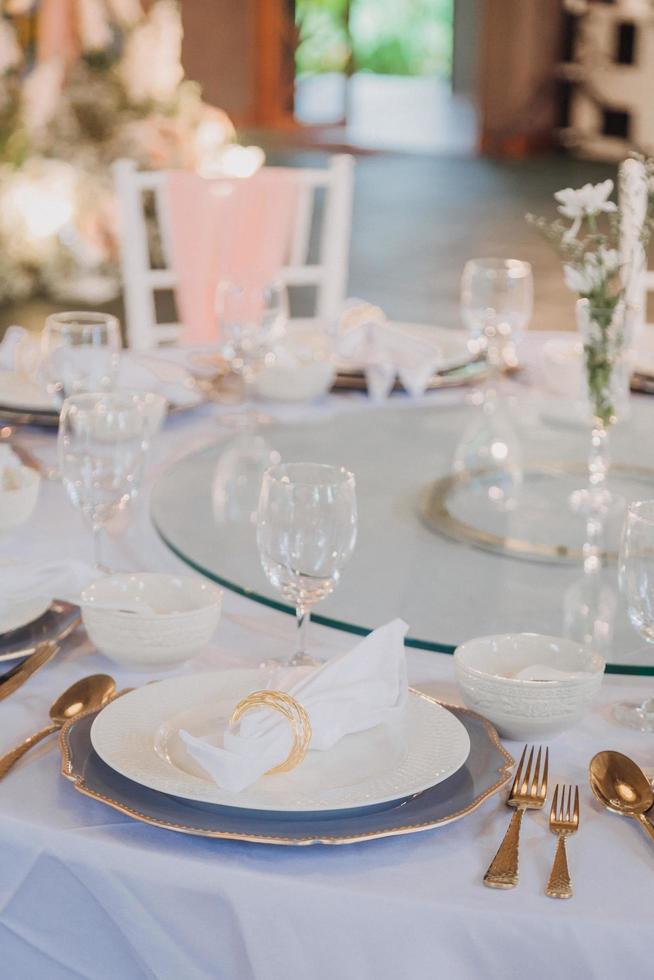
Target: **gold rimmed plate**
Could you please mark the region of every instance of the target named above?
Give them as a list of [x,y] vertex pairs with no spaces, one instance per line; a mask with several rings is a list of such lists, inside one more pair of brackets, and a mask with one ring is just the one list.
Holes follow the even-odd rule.
[[443,782],[409,798],[381,805],[328,813],[274,813],[189,801],[145,787],[117,773],[102,761],[91,745],[90,730],[97,712],[90,713],[67,724],[61,732],[62,772],[79,792],[141,822],[172,831],[205,837],[282,845],[343,844],[414,833],[449,824],[472,812],[508,782],[513,761],[502,746],[492,725],[480,716],[464,708],[445,706],[460,720],[469,735],[471,750],[465,765]]

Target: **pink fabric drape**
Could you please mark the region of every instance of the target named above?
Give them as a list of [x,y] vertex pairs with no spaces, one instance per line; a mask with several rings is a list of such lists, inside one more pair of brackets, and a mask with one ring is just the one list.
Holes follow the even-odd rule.
[[207,180],[193,172],[172,171],[167,174],[167,192],[169,207],[174,268],[177,280],[176,298],[183,329],[182,344],[211,343],[218,335],[214,306],[216,285],[222,278],[250,287],[262,287],[271,281],[286,262],[295,219],[299,184],[297,172],[286,168],[264,168],[252,177],[244,180]]

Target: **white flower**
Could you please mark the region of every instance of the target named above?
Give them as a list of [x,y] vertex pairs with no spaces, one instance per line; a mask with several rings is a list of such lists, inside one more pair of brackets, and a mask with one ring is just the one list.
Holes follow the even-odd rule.
[[79,30],[82,51],[102,51],[110,45],[113,37],[106,10],[103,0],[79,0],[78,6]]
[[609,179],[601,183],[594,185],[589,183],[578,189],[567,188],[556,192],[554,196],[556,200],[560,202],[558,209],[561,214],[572,219],[594,215],[604,212],[609,213],[617,211],[616,204],[608,200],[613,190],[613,181]]
[[613,190],[613,181],[608,179],[604,182],[594,185],[589,183],[578,189],[568,188],[555,192],[554,197],[559,203],[558,211],[566,217],[572,219],[573,223],[563,236],[563,241],[569,242],[575,238],[584,218],[594,216],[601,213],[611,213],[617,211],[617,205],[608,199]]
[[600,248],[597,253],[586,253],[582,266],[577,266],[569,264],[564,264],[564,278],[566,286],[573,292],[583,296],[587,296],[599,289],[618,272],[620,264],[620,257],[617,250]]
[[151,9],[146,21],[134,28],[127,41],[125,52],[119,69],[132,101],[138,103],[150,100],[161,103],[167,103],[173,98],[184,74],[181,62],[181,48],[183,32],[179,12],[175,3],[170,0],[159,0]]
[[0,75],[19,65],[22,60],[22,54],[21,49],[17,41],[15,33],[8,21],[0,18]]

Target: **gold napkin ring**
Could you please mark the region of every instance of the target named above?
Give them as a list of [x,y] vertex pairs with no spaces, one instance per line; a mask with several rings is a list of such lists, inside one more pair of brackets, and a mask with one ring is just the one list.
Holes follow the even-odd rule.
[[265,775],[281,772],[286,772],[295,768],[304,758],[308,749],[312,733],[310,721],[307,713],[303,706],[290,695],[281,691],[269,690],[261,690],[250,694],[239,702],[234,709],[229,720],[229,726],[233,727],[247,711],[262,707],[268,707],[280,713],[289,721],[293,736],[293,744],[289,753],[285,760],[267,771]]

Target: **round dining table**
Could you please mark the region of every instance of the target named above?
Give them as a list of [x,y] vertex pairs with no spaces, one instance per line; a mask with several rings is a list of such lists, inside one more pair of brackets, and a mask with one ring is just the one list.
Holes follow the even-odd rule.
[[[603,810],[589,791],[588,762],[600,749],[620,749],[654,775],[653,737],[621,727],[612,718],[611,704],[654,696],[654,647],[649,661],[640,653],[645,672],[608,673],[592,711],[575,727],[550,741],[550,781],[580,785],[581,826],[567,848],[575,895],[568,902],[547,898],[544,892],[556,842],[547,825],[547,809],[524,816],[521,842],[519,886],[510,890],[487,889],[481,881],[510,820],[504,789],[463,819],[425,832],[339,846],[287,847],[189,836],[147,825],[83,795],[60,774],[60,757],[54,737],[33,750],[0,782],[0,978],[10,980],[88,978],[92,980],[202,980],[208,978],[251,980],[388,980],[406,977],[471,978],[650,978],[652,957],[651,899],[654,886],[654,846],[636,823]],[[212,403],[169,418],[153,452],[146,488],[129,513],[109,528],[106,560],[113,568],[197,574],[203,563],[171,543],[161,526],[161,486],[190,453],[203,454],[229,434],[225,408]],[[295,622],[264,589],[252,595],[236,561],[234,580],[220,574],[220,560],[210,554],[212,537],[221,548],[220,531],[208,520],[204,525],[206,573],[226,584],[221,622],[209,647],[177,673],[257,665],[263,657],[287,657],[293,650]],[[136,673],[112,663],[93,648],[81,627],[65,641],[58,656],[0,705],[0,753],[47,723],[49,706],[70,683],[94,671],[113,674],[119,688],[138,686],[172,673]],[[29,523],[0,538],[0,559],[48,560],[54,557],[91,561],[91,534],[57,480],[43,480],[38,506]],[[286,425],[324,426],[327,419],[374,411],[383,426],[384,412],[448,413],[470,396],[469,388],[431,391],[415,404],[401,395],[372,407],[363,394],[333,395],[317,404],[264,406],[280,430]],[[427,617],[428,642],[407,647],[409,683],[448,704],[462,704],[449,650],[479,632],[473,616],[468,631],[449,619],[441,645]],[[348,628],[311,623],[310,643],[313,654],[327,658],[358,643],[356,632],[378,626],[401,612],[386,594],[384,619],[368,595],[364,615],[357,623],[356,574],[340,583]],[[443,548],[454,549],[459,593],[471,609],[485,584],[476,572],[490,556],[464,543],[443,538]],[[506,397],[530,400],[545,395],[538,366],[543,337],[531,336],[525,346],[523,371],[507,384]],[[56,463],[56,441],[51,431],[23,428],[14,437],[47,466]],[[532,575],[531,564],[513,556],[493,555],[493,562],[510,563]],[[654,417],[654,401],[641,394],[637,411]],[[517,759],[523,745],[505,741],[506,750]],[[441,538],[425,526],[421,531],[438,545]],[[320,440],[313,440],[314,457],[320,456]]]

